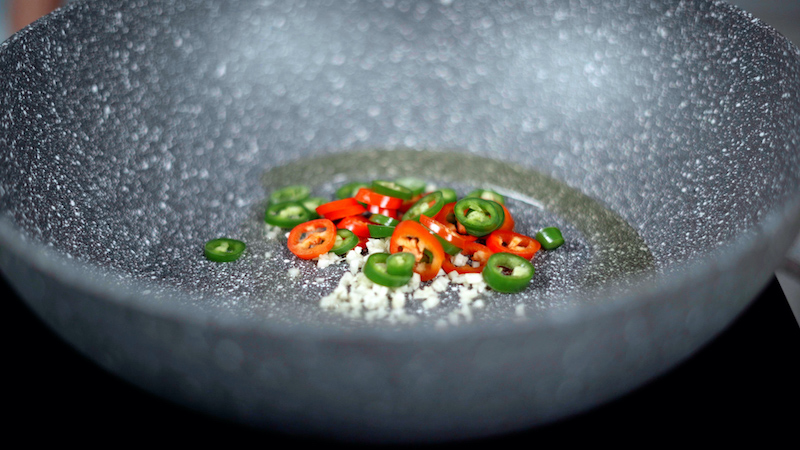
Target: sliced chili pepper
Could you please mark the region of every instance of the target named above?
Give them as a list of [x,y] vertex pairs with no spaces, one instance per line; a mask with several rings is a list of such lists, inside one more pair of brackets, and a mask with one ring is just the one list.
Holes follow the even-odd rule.
[[[459,234],[465,235],[469,235],[467,230],[461,223],[457,222],[456,225],[456,229]],[[477,236],[475,236],[476,238],[477,241]]]
[[450,202],[452,203],[445,204],[442,209],[433,219],[442,224],[454,235],[461,238],[465,242],[471,242],[476,241],[479,237],[466,234],[466,230],[458,230],[458,223],[455,218],[455,215],[453,211],[456,202]]
[[314,219],[313,214],[300,203],[292,201],[279,203],[270,205],[265,212],[265,222],[271,225],[283,228],[290,229],[302,223]]
[[412,220],[419,221],[420,215],[425,215],[431,217],[436,215],[441,210],[444,205],[442,193],[438,191],[435,191],[423,197],[402,215],[402,220]]
[[407,252],[392,253],[386,260],[387,270],[388,273],[394,275],[400,275],[413,274],[413,269],[416,262],[414,254]]
[[406,212],[418,202],[423,196],[422,194],[417,194],[409,200],[404,201],[402,205],[398,209],[398,213],[402,214]]
[[395,183],[408,189],[411,191],[413,196],[421,195],[424,191],[427,185],[426,181],[413,177],[405,177],[394,180]]
[[403,203],[402,199],[380,193],[368,188],[360,188],[354,197],[357,201],[362,202],[368,205],[376,206],[383,209],[398,209]]
[[462,237],[465,241],[470,242],[474,242],[479,240],[479,237],[468,234],[465,229],[459,229],[460,224],[453,225],[451,224],[446,225],[450,231],[457,234]]
[[337,229],[347,229],[353,232],[357,237],[362,238],[370,237],[370,232],[368,226],[370,223],[368,219],[361,215],[351,215],[341,219],[337,225]]
[[269,199],[269,204],[274,204],[286,202],[298,202],[309,197],[310,193],[310,188],[304,185],[296,185],[285,187],[271,193]]
[[336,228],[331,220],[322,218],[323,219],[317,219],[300,224],[293,228],[289,234],[287,243],[289,250],[301,259],[311,259],[327,252],[331,250],[335,244],[336,239]]
[[415,263],[414,271],[420,275],[421,281],[427,281],[435,277],[438,273],[442,265],[445,253],[441,245],[431,233],[423,226],[418,222],[411,220],[406,220],[400,222],[395,229],[390,241],[390,253],[409,252],[415,256],[416,265]]
[[508,209],[504,204],[499,204],[502,206],[504,213],[504,220],[502,225],[497,230],[514,231],[515,226],[515,222]]
[[489,234],[501,226],[504,220],[504,211],[500,204],[490,200],[486,200],[476,197],[470,197],[458,201],[454,207],[454,213],[457,221],[466,231],[470,235],[481,237]]
[[365,182],[359,181],[355,181],[346,184],[342,186],[336,191],[335,196],[338,199],[343,199],[353,197],[361,187],[368,187],[371,185]]
[[330,220],[337,220],[348,216],[361,214],[367,211],[358,201],[351,197],[333,201],[323,204],[316,208],[316,212],[320,215]]
[[395,227],[400,222],[396,218],[382,214],[378,213],[373,213],[369,218],[370,221],[376,224],[381,225]]
[[486,240],[486,244],[494,253],[505,252],[511,253],[529,260],[531,260],[537,251],[541,248],[541,244],[535,239],[515,232],[504,230],[496,230],[489,235]]
[[444,204],[456,202],[457,200],[457,196],[456,191],[450,188],[441,188],[436,190],[442,193],[443,197]]
[[366,212],[366,209],[360,205],[336,211],[323,215],[323,217],[328,219],[334,221],[351,216],[357,216],[362,214]]
[[207,242],[204,247],[204,254],[207,259],[216,262],[229,262],[237,260],[242,255],[246,248],[245,242],[229,238],[217,238]]
[[316,212],[322,215],[341,209],[358,205],[360,204],[352,197],[348,197],[343,199],[327,202],[321,205],[316,208]]
[[434,236],[442,246],[445,253],[449,255],[455,255],[461,252],[462,249],[445,240],[445,239],[435,233]]
[[482,199],[494,201],[502,205],[505,203],[504,198],[502,195],[490,189],[476,189],[471,192],[464,197],[467,198],[482,198]]
[[451,202],[445,203],[442,208],[433,218],[439,222],[445,224],[450,223],[455,224],[456,221],[453,209],[456,203],[455,201]]
[[[398,287],[406,285],[413,276],[412,270],[408,270],[406,273],[398,274],[393,274],[388,272],[389,265],[395,266],[388,260],[394,256],[387,253],[373,253],[368,257],[362,270],[365,276],[372,281],[377,284],[389,287]],[[403,254],[399,252],[397,255]]]
[[404,200],[410,200],[414,195],[410,189],[394,182],[383,180],[374,180],[371,187],[374,192],[384,195]]
[[372,215],[381,215],[389,217],[397,221],[398,216],[397,209],[391,209],[381,208],[376,206],[370,205],[366,206],[368,212]]
[[368,225],[369,233],[369,237],[374,238],[380,238],[391,237],[396,227],[392,226],[370,224]]
[[[478,273],[482,272],[489,258],[494,252],[487,246],[474,242],[470,242],[462,249],[461,254],[468,257],[467,265],[457,266],[451,262],[454,256],[446,257],[442,267],[446,273],[453,271],[460,273]],[[478,263],[477,267],[472,263]]]
[[319,217],[319,214],[316,213],[316,208],[328,201],[322,197],[309,197],[299,202],[308,210],[312,213],[309,220],[314,219]]
[[329,251],[337,255],[341,255],[346,253],[357,246],[359,242],[359,237],[357,236],[351,231],[347,229],[337,229],[334,247]]
[[436,235],[459,249],[465,248],[466,244],[474,240],[475,238],[468,240],[461,235],[447,227],[446,225],[433,218],[422,215],[419,220],[421,224],[422,224],[430,230]]
[[564,244],[565,241],[561,232],[557,227],[545,227],[535,234],[535,239],[547,250],[552,250],[557,248]]
[[496,291],[506,293],[520,292],[528,286],[535,272],[533,265],[527,260],[519,256],[504,252],[502,253],[495,253],[491,256],[482,272],[483,277],[489,287]]

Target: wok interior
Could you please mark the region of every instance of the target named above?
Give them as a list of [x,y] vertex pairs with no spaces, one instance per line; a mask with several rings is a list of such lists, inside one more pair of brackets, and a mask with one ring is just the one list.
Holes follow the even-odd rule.
[[[279,320],[334,323],[337,319],[317,308],[318,295],[332,289],[336,276],[295,260],[278,241],[265,239],[262,218],[268,192],[285,184],[307,183],[320,195],[331,195],[337,184],[358,177],[422,174],[431,182],[453,184],[463,191],[489,183],[539,205],[518,201],[521,224],[530,229],[557,222],[573,239],[560,255],[543,260],[532,291],[498,299],[484,320],[513,317],[514,305],[524,303],[532,313],[579,303],[572,294],[592,292],[605,283],[644,275],[658,277],[738,240],[795,193],[798,183],[798,54],[783,38],[723,4],[589,1],[579,5],[554,2],[311,2],[299,6],[280,2],[168,1],[142,5],[77,2],[0,47],[0,151],[0,209],[29,239],[108,272],[118,283],[145,283],[149,292],[185,292],[187,306]],[[205,240],[224,235],[247,238],[250,260],[228,266],[205,262],[200,249]],[[301,268],[300,279],[286,278],[291,267]]]

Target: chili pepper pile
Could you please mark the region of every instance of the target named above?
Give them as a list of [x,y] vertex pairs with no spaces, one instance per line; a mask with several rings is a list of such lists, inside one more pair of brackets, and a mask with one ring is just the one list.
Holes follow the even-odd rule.
[[268,224],[291,230],[287,244],[290,251],[301,259],[311,259],[329,252],[341,255],[357,247],[364,247],[369,238],[390,238],[390,253],[376,253],[370,255],[363,269],[364,274],[375,283],[390,287],[404,286],[416,272],[422,281],[431,280],[441,272],[481,273],[488,286],[499,292],[519,292],[527,287],[535,271],[530,261],[539,249],[552,250],[565,243],[560,231],[554,227],[543,228],[533,237],[514,232],[515,222],[505,203],[503,196],[492,190],[478,189],[459,199],[453,189],[446,188],[425,192],[426,182],[413,178],[403,178],[392,181],[354,182],[339,187],[333,202],[310,196],[310,188],[300,185],[287,187],[272,193],[264,218]]

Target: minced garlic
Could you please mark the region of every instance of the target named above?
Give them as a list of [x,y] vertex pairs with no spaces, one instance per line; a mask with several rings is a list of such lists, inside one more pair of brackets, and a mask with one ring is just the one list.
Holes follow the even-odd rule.
[[367,255],[362,255],[360,248],[355,248],[343,256],[328,253],[315,258],[318,268],[323,269],[342,262],[346,263],[349,270],[343,274],[334,290],[319,300],[321,308],[353,318],[359,318],[369,321],[386,320],[392,323],[412,323],[419,319],[405,311],[410,299],[414,300],[425,310],[432,310],[441,304],[441,295],[452,285],[458,294],[460,306],[448,316],[448,320],[437,322],[436,327],[441,328],[473,320],[471,307],[483,308],[484,302],[478,298],[487,291],[487,287],[480,273],[460,274],[453,272],[446,274],[441,269],[437,276],[428,283],[422,285],[419,274],[415,273],[407,285],[396,288],[391,288],[377,284],[368,279],[361,271],[369,254],[378,252],[389,253],[389,238],[375,239],[370,238],[366,244]]

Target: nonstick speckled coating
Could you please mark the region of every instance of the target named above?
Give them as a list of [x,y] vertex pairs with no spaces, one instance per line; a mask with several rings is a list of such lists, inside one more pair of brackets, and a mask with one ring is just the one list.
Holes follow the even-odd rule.
[[[31,307],[67,340],[107,369],[166,398],[248,424],[357,440],[418,441],[484,436],[549,422],[626,393],[685,358],[727,325],[771,276],[799,227],[800,195],[800,54],[787,40],[756,19],[722,2],[492,2],[345,2],[99,1],[72,3],[12,37],[0,49],[0,266]],[[561,225],[569,242],[556,252],[537,255],[537,278],[524,294],[486,296],[487,307],[461,326],[436,327],[458,305],[452,295],[433,311],[408,309],[422,320],[410,325],[342,318],[319,307],[318,298],[332,290],[341,271],[293,259],[279,238],[267,239],[262,218],[268,192],[286,184],[305,183],[328,198],[343,181],[412,174],[465,192],[488,184],[508,194],[520,226],[531,233],[543,225]],[[223,266],[202,259],[202,242],[224,234],[248,241],[246,258]]]

